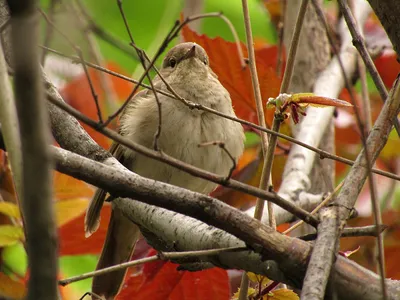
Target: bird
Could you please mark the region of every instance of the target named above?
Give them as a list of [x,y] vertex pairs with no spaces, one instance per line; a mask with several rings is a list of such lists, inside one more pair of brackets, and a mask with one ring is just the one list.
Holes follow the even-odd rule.
[[[224,151],[228,151],[236,163],[244,151],[244,130],[240,123],[225,118],[200,109],[191,109],[183,102],[158,92],[159,106],[152,90],[142,90],[131,99],[121,115],[119,133],[126,138],[149,148],[153,147],[156,133],[159,127],[159,111],[161,115],[161,129],[157,141],[158,149],[169,155],[186,163],[213,173],[228,176],[233,164],[231,157]],[[170,49],[163,60],[160,74],[176,93],[188,101],[208,107],[232,117],[236,117],[229,93],[219,81],[217,76],[210,67],[208,55],[200,45],[190,42],[185,42],[177,45]],[[216,188],[216,184],[201,178],[193,176],[167,164],[147,157],[115,142],[109,151],[126,167],[138,175],[208,195]],[[128,261],[131,257],[140,232],[139,227],[125,217],[122,211],[113,205],[105,242],[96,269],[100,269]],[[92,285],[92,292],[108,300],[114,299],[120,290],[126,274],[125,269],[94,277]],[[106,191],[98,189],[88,207],[85,218],[85,236],[90,236],[99,226],[101,208],[107,195]],[[153,84],[156,89],[168,92],[168,88],[158,75],[153,80]],[[215,146],[198,147],[209,142],[223,143],[225,149]]]

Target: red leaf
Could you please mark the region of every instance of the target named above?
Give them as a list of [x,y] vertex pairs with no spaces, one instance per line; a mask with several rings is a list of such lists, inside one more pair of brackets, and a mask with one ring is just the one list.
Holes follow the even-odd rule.
[[111,209],[110,205],[104,205],[101,211],[101,221],[99,229],[89,238],[85,238],[84,233],[84,214],[82,214],[78,217],[67,223],[59,228],[60,250],[60,255],[66,255],[97,254],[101,251],[106,234],[109,220],[110,216]]
[[[168,262],[155,261],[151,263],[145,264],[141,274],[128,276],[124,286],[117,298],[118,300],[129,299],[133,299],[138,300],[142,299],[163,300],[167,299],[172,300],[195,299],[229,299],[229,284],[227,272],[223,269],[215,268],[197,272],[181,271],[177,270],[178,265]],[[150,251],[149,256],[154,255],[155,251]]]

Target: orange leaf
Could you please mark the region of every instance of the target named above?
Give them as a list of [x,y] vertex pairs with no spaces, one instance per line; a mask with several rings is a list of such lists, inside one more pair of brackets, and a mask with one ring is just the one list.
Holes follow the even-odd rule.
[[85,197],[89,199],[93,196],[95,189],[88,184],[80,180],[74,178],[70,176],[57,172],[55,172],[54,177],[54,190],[55,196],[57,200],[64,200],[68,199]]
[[309,105],[315,107],[325,107],[329,106],[340,107],[349,107],[353,105],[351,103],[341,100],[327,97],[319,96],[309,93],[299,93],[297,94],[293,94],[290,101],[294,102],[298,104],[303,107],[305,107]]
[[20,281],[14,280],[8,276],[1,272],[0,273],[0,298],[23,299],[26,294],[26,289],[24,283]]
[[56,216],[57,224],[58,227],[62,226],[72,220],[76,218],[86,211],[86,209],[88,205],[88,199],[82,198],[77,198],[73,199],[58,201],[55,204],[55,212]]

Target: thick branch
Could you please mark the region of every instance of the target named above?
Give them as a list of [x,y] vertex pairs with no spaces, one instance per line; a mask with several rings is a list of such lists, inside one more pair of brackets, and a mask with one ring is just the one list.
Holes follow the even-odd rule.
[[35,18],[35,1],[14,1],[8,1],[11,14],[11,22],[12,28],[11,35],[13,59],[15,91],[18,116],[19,121],[22,151],[22,168],[23,176],[22,183],[23,189],[21,203],[25,227],[30,272],[27,299],[57,299],[57,286],[56,282],[58,270],[57,266],[56,231],[52,207],[52,187],[50,154],[48,147],[50,140],[44,94],[39,63],[39,53],[37,45],[38,30]]
[[[53,149],[53,154],[57,162],[56,165],[58,170],[88,182],[98,184],[101,188],[109,190],[113,195],[134,198],[142,202],[150,203],[185,214],[222,229],[242,240],[249,246],[259,252],[263,259],[274,259],[279,265],[279,269],[285,274],[279,278],[284,278],[300,288],[312,247],[306,242],[282,235],[271,228],[235,209],[213,198],[166,184],[139,177],[128,171],[124,171],[98,163],[61,149]],[[340,299],[377,299],[379,292],[379,282],[376,275],[352,263],[347,259],[339,257],[335,265],[335,271],[337,275],[335,283],[339,294]],[[115,202],[130,219],[136,219],[134,211],[135,201],[128,199],[122,199]],[[399,282],[387,280],[390,294],[394,300],[400,288]],[[222,240],[226,234],[217,230],[219,235]],[[195,231],[198,226],[193,226]],[[153,212],[158,209],[154,208]]]
[[396,0],[384,0],[386,1],[378,0],[368,0],[375,13],[378,17],[384,28],[388,36],[391,41],[396,52],[398,57],[400,57],[400,17],[399,19],[400,13],[400,1]]

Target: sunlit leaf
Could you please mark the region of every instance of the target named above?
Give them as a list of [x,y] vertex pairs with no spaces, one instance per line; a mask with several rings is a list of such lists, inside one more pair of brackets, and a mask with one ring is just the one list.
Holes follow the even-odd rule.
[[294,292],[292,290],[286,289],[278,289],[270,292],[261,299],[266,300],[298,300],[300,299],[298,295]]
[[266,276],[256,274],[251,272],[247,272],[247,275],[250,281],[255,282],[253,283],[261,284],[261,286],[267,285],[270,281]]
[[68,200],[74,198],[78,198],[85,197],[90,198],[94,195],[95,188],[84,182],[67,175],[55,171],[54,180],[54,190],[55,196],[57,200]]
[[0,202],[0,213],[13,218],[19,219],[21,218],[19,208],[16,204],[8,202]]
[[0,225],[0,247],[9,246],[24,240],[24,234],[22,228],[22,227],[11,225]]
[[[247,291],[247,295],[248,297],[252,296],[256,294],[256,290],[254,288],[250,287],[249,287]],[[232,299],[239,299],[240,289],[233,295]]]
[[28,260],[26,252],[24,246],[22,242],[18,242],[18,243],[2,248],[1,255],[1,260],[7,269],[21,277],[24,277],[26,273],[28,264]]
[[88,205],[88,199],[82,198],[78,198],[74,199],[57,201],[55,204],[55,212],[56,214],[57,226],[63,226],[63,225],[79,216],[85,211]]

